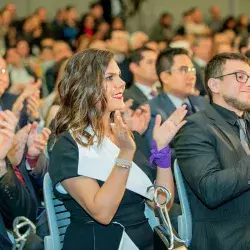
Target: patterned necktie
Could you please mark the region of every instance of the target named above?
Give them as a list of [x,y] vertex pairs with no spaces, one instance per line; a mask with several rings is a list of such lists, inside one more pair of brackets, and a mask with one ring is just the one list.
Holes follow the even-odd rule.
[[240,136],[240,140],[242,145],[244,149],[248,156],[250,153],[250,151],[248,141],[246,128],[246,124],[244,120],[240,118],[240,119],[237,120],[238,126],[239,124]]
[[159,93],[155,90],[152,90],[150,93],[150,94],[152,97],[156,97],[158,94]]

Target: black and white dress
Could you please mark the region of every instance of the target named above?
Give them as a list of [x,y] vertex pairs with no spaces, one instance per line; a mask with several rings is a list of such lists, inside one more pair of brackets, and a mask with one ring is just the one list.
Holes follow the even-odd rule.
[[64,250],[122,250],[153,250],[153,233],[144,214],[145,206],[145,199],[152,199],[153,192],[147,192],[147,187],[150,186],[155,178],[155,170],[150,168],[147,158],[137,149],[134,159],[140,167],[133,163],[129,176],[125,193],[120,205],[112,221],[109,225],[103,225],[94,220],[66,191],[60,183],[66,179],[79,176],[85,176],[96,179],[101,187],[108,177],[114,165],[115,158],[119,153],[119,148],[105,137],[101,147],[99,147],[95,144],[89,148],[83,147],[75,141],[69,132],[64,132],[57,140],[52,150],[49,168],[49,173],[53,183],[55,195],[63,200],[65,206],[71,214],[71,223],[67,230],[64,241]]

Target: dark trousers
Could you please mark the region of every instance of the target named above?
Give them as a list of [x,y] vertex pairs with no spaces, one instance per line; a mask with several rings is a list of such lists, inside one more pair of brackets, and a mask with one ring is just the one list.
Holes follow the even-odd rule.
[[8,237],[6,228],[5,227],[1,214],[0,212],[0,250],[11,250],[11,247],[12,245]]

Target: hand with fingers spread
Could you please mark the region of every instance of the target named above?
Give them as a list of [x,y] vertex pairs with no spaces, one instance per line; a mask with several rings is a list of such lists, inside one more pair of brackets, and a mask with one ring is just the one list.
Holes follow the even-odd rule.
[[38,89],[37,91],[32,94],[34,95],[29,96],[27,99],[27,114],[33,118],[36,119],[40,118],[39,117],[39,109],[40,101],[39,103],[40,99],[39,96],[40,92]]
[[20,118],[21,112],[24,106],[24,102],[25,100],[28,96],[27,94],[23,92],[16,100],[12,107],[12,111],[16,116],[19,120]]
[[0,160],[2,160],[5,158],[13,143],[14,138],[15,134],[15,129],[18,122],[18,120],[12,112],[8,110],[6,110],[1,112],[0,113]]
[[46,145],[47,145],[48,140],[51,133],[51,131],[47,128],[43,128],[40,134],[37,133],[37,129],[38,125],[35,121],[32,125],[31,130],[29,134],[27,143],[28,149],[28,156],[30,159],[34,159],[38,157],[44,150]]
[[148,104],[144,104],[146,105],[139,106],[141,107],[133,111],[129,109],[127,112],[124,113],[123,118],[125,122],[131,131],[136,131],[142,135],[147,129],[151,117],[150,108]]
[[11,148],[8,153],[8,157],[13,166],[18,166],[20,163],[22,159],[24,154],[24,150],[27,142],[29,133],[32,125],[28,124],[17,132],[14,137],[14,140]]
[[187,112],[185,104],[175,110],[171,116],[164,122],[161,124],[162,119],[160,115],[157,115],[156,118],[155,125],[153,131],[153,138],[156,142],[157,146],[157,149],[160,150],[167,146],[171,141],[179,130],[186,122],[187,121],[183,120],[186,115]]
[[131,133],[127,125],[123,122],[120,111],[115,111],[114,118],[114,123],[111,124],[111,128],[113,133],[115,137],[116,142],[118,143],[118,147],[119,147],[121,151],[130,153],[134,154],[135,150],[136,150],[136,146],[131,134]]

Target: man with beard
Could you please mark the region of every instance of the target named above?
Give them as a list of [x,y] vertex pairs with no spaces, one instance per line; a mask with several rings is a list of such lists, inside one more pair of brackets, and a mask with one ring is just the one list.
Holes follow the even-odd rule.
[[204,250],[217,249],[223,250],[230,249],[240,250],[243,249],[250,249],[250,243],[249,239],[250,231],[250,208],[249,204],[250,196],[250,152],[249,147],[250,137],[250,118],[247,111],[250,109],[250,68],[248,60],[242,55],[231,53],[219,54],[212,58],[206,67],[205,72],[205,84],[211,103],[206,109],[187,118],[187,122],[176,137],[175,144],[175,148],[178,161],[185,180],[191,208],[193,223],[193,236],[190,249],[200,249]]

